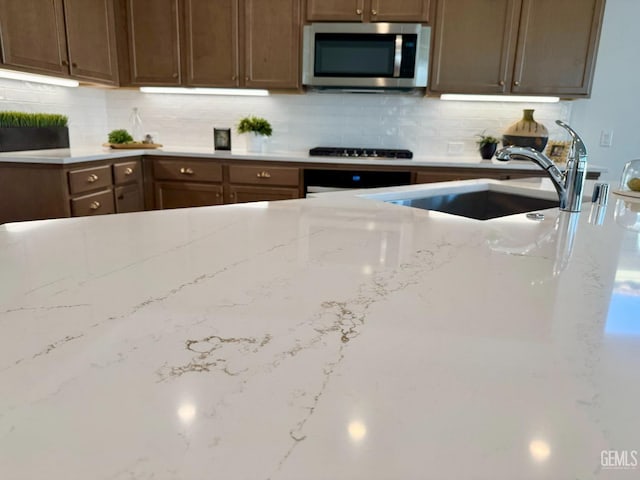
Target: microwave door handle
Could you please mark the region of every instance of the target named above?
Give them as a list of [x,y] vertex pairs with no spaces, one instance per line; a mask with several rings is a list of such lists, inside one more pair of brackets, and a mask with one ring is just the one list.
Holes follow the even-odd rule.
[[393,77],[397,79],[400,75],[401,63],[402,59],[403,35],[396,35],[395,42],[395,47],[394,66]]

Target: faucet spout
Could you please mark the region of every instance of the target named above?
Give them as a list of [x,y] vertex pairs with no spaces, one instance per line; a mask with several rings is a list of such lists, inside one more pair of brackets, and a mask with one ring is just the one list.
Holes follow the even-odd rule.
[[558,194],[560,205],[560,211],[577,212],[581,211],[582,194],[586,177],[587,153],[585,144],[575,131],[564,122],[557,119],[556,123],[567,130],[572,138],[572,142],[567,160],[567,170],[563,173],[550,158],[543,153],[529,147],[508,146],[496,152],[496,159],[503,161],[508,161],[512,159],[524,159],[532,161],[537,164],[545,171],[552,181]]

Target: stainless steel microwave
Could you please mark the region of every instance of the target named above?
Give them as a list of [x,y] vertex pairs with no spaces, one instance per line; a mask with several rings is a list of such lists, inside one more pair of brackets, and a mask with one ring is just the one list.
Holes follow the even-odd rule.
[[430,39],[430,28],[419,24],[373,23],[315,23],[304,27],[303,46],[303,85],[318,87],[365,88],[411,88],[427,86]]

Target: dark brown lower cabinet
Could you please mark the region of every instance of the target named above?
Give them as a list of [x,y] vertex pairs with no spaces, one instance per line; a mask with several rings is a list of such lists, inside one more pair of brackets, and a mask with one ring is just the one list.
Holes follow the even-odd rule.
[[232,184],[228,186],[228,197],[226,203],[240,203],[262,201],[271,201],[293,199],[300,198],[300,196],[298,188],[272,187],[249,186],[243,185],[234,185]]
[[0,224],[4,223],[65,217],[127,212],[144,210],[141,158],[134,158],[114,164],[109,160],[102,160],[66,165],[54,165],[0,162]]
[[133,185],[118,186],[114,188],[115,206],[116,213],[127,213],[140,211],[144,210],[144,205],[142,191],[137,184],[132,184]]
[[223,185],[194,183],[190,182],[155,182],[154,187],[155,205],[156,209],[165,209],[182,208],[204,206],[219,205],[223,204]]

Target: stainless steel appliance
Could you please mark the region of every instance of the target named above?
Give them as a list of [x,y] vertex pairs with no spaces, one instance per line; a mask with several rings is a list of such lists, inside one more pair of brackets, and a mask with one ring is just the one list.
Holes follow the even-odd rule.
[[[355,189],[394,186],[411,184],[412,175],[410,171],[385,170],[380,168],[373,168],[369,165],[359,167],[336,164],[336,168],[305,168],[304,173],[304,180],[305,194],[348,189]],[[313,156],[338,157],[368,159],[410,159],[414,156],[411,151],[400,149],[349,148],[339,147],[315,147],[310,150],[309,155]]]
[[303,84],[309,86],[348,89],[410,89],[427,86],[430,37],[430,28],[419,24],[371,23],[315,23],[304,27],[303,54]]

